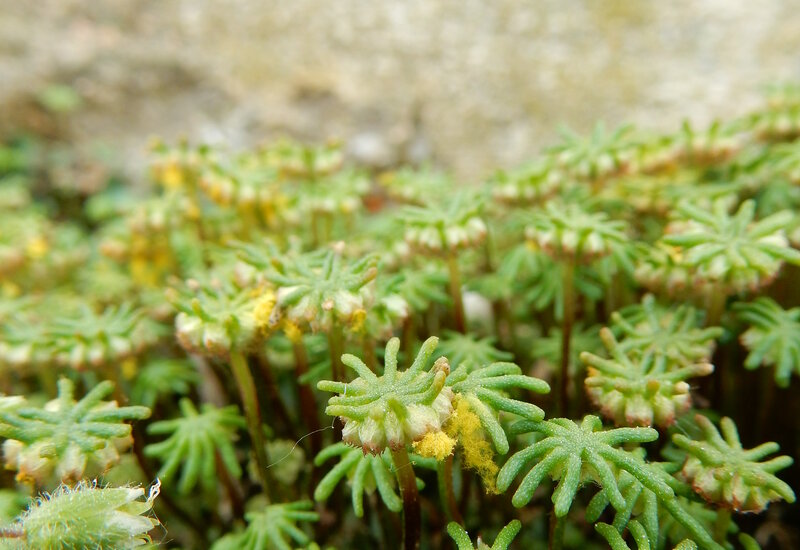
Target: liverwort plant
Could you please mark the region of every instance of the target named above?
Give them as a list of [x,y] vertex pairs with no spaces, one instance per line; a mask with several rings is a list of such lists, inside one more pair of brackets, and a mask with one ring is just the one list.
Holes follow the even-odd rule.
[[706,416],[697,415],[695,421],[702,431],[702,440],[693,440],[682,434],[673,434],[673,442],[688,453],[681,474],[703,498],[720,506],[741,512],[762,512],[770,502],[782,499],[791,502],[795,501],[794,491],[784,482],[775,476],[776,472],[793,464],[792,458],[784,455],[762,462],[763,458],[777,451],[780,447],[774,442],[765,443],[752,449],[743,449],[736,426],[730,418],[725,417],[720,422],[721,434]]
[[[631,550],[631,548],[625,541],[621,534],[612,526],[602,522],[598,522],[595,526],[596,531],[604,537],[610,546],[611,550]],[[630,522],[629,527],[632,537],[636,543],[636,550],[650,550],[652,547],[643,526],[638,521],[634,520]],[[686,539],[675,546],[673,550],[697,550],[697,543],[688,539]]]
[[[175,331],[178,341],[188,352],[213,358],[225,359],[238,352],[246,351],[255,346],[267,324],[268,319],[259,314],[265,303],[269,308],[275,297],[270,292],[264,292],[260,297],[251,290],[238,287],[234,282],[218,278],[214,278],[205,283],[190,279],[185,286],[170,295],[174,306],[178,311],[175,321]],[[267,312],[267,318],[271,307]]]
[[[157,146],[149,182],[135,182],[74,152],[68,140],[0,139],[0,432],[8,475],[0,476],[0,548],[43,549],[163,547],[263,550],[355,548],[477,548],[568,547],[753,549],[762,545],[791,547],[799,533],[792,519],[797,466],[777,448],[796,450],[800,325],[796,279],[800,244],[800,86],[783,86],[753,115],[664,134],[598,127],[588,137],[566,136],[558,146],[468,186],[434,167],[393,166],[387,175],[356,164],[358,147],[285,141],[237,151],[189,142]],[[137,484],[160,478],[148,497]],[[549,383],[559,383],[559,395],[548,397]],[[323,409],[334,421],[323,426]]]
[[276,168],[282,176],[290,180],[303,178],[315,180],[335,172],[342,167],[344,154],[340,143],[332,141],[317,145],[308,145],[289,140],[282,139],[259,151],[265,165]]
[[566,129],[562,130],[563,143],[551,149],[558,166],[562,167],[571,177],[587,181],[595,185],[599,185],[611,176],[623,174],[631,168],[634,150],[631,134],[633,128],[628,125],[622,126],[611,132],[606,131],[604,124],[597,123],[589,137],[584,138]]
[[365,491],[373,492],[377,489],[382,500],[388,509],[394,512],[400,512],[403,508],[403,500],[395,493],[396,478],[393,474],[391,460],[389,454],[385,450],[377,456],[341,442],[330,446],[319,453],[314,461],[315,465],[319,466],[332,457],[339,456],[340,460],[322,479],[315,489],[314,499],[318,501],[324,501],[329,498],[338,483],[345,478],[350,480],[351,486],[352,506],[357,517],[363,517],[364,513],[363,496]]
[[469,407],[479,418],[483,427],[489,435],[498,453],[505,454],[509,451],[509,443],[505,433],[497,418],[501,411],[517,415],[530,420],[538,421],[544,419],[544,411],[534,404],[508,397],[507,392],[515,389],[524,390],[542,394],[550,391],[549,385],[542,380],[524,375],[516,364],[496,362],[483,367],[470,370],[467,364],[462,364],[447,377],[447,384],[455,394],[457,399],[463,399],[468,403]]
[[571,346],[570,341],[576,313],[575,274],[577,265],[611,254],[615,248],[622,245],[627,241],[624,222],[609,220],[606,214],[589,212],[579,204],[559,205],[551,202],[547,204],[543,211],[537,214],[526,231],[527,238],[562,265],[563,310],[559,405],[562,412],[566,412],[569,388],[569,363]]
[[580,358],[587,366],[586,389],[594,405],[601,409],[603,415],[611,419],[618,425],[667,427],[674,423],[676,416],[685,413],[691,405],[690,387],[686,380],[693,377],[709,375],[713,370],[713,365],[706,363],[689,364],[657,362],[654,354],[646,354],[640,357],[625,351],[607,327],[600,330],[600,335],[611,359],[606,359],[588,352],[581,353]]
[[[559,482],[552,496],[555,523],[551,528],[551,547],[561,548],[563,534],[563,519],[567,514],[581,485],[590,480],[600,485],[612,506],[618,510],[625,508],[626,502],[621,492],[614,469],[625,470],[648,489],[654,492],[658,498],[673,514],[677,513],[673,489],[659,476],[653,474],[651,467],[632,452],[619,448],[622,444],[644,443],[656,440],[659,434],[652,428],[620,428],[605,431],[598,416],[587,415],[579,425],[568,419],[556,419],[539,422],[521,421],[514,428],[514,433],[537,432],[545,437],[513,455],[500,470],[496,484],[501,491],[507,490],[519,473],[535,462],[513,495],[512,503],[519,508],[530,502],[536,489],[548,475]],[[698,541],[711,548],[720,548],[703,528],[690,516],[684,513],[678,515],[679,519]]]
[[366,452],[377,454],[386,448],[401,449],[412,442],[420,439],[432,431],[439,431],[452,410],[453,391],[444,385],[450,370],[446,359],[440,357],[429,371],[424,369],[439,339],[432,337],[423,344],[412,366],[404,371],[397,371],[397,356],[400,342],[398,338],[391,339],[386,348],[384,373],[380,376],[374,373],[358,358],[349,354],[342,357],[343,362],[360,376],[349,383],[329,381],[320,381],[317,386],[321,390],[340,394],[329,399],[326,413],[332,416],[340,416],[344,423],[343,440],[351,445],[360,446]]
[[406,225],[405,240],[415,249],[425,254],[440,257],[446,260],[450,278],[450,296],[453,302],[456,330],[463,333],[467,331],[462,294],[461,273],[458,260],[461,250],[478,247],[486,238],[488,230],[485,222],[482,217],[483,202],[481,198],[473,193],[467,193],[462,191],[442,204],[433,204],[422,207],[412,206],[406,207],[403,213],[403,219]]
[[634,273],[636,280],[645,288],[661,296],[672,299],[678,299],[702,289],[701,284],[696,282],[692,269],[687,263],[681,249],[658,241],[654,246],[647,247],[637,263]]
[[404,548],[411,549],[419,547],[420,527],[419,497],[413,467],[408,456],[407,445],[441,431],[444,423],[452,412],[453,392],[444,384],[450,368],[445,358],[441,358],[428,370],[427,363],[439,340],[433,336],[424,342],[413,364],[404,371],[397,371],[397,358],[400,340],[392,337],[386,347],[384,372],[378,377],[357,356],[343,355],[342,361],[360,376],[349,383],[333,381],[320,381],[317,388],[339,394],[330,398],[326,411],[328,415],[341,417],[344,424],[342,435],[344,441],[375,455],[382,453],[384,449],[389,448],[398,478],[403,500],[404,520]]
[[748,123],[758,138],[767,141],[775,141],[792,140],[800,135],[800,86],[796,83],[783,83],[770,85],[766,94],[766,104],[748,117]]
[[788,211],[779,212],[758,221],[754,221],[755,201],[747,200],[742,203],[734,215],[728,214],[724,201],[717,201],[711,211],[704,210],[684,201],[677,206],[677,218],[668,228],[662,240],[666,244],[679,247],[683,254],[685,263],[693,269],[696,285],[707,288],[708,304],[707,325],[717,325],[725,307],[725,298],[729,295],[747,290],[754,291],[769,284],[777,275],[784,261],[800,265],[800,251],[792,249],[784,233],[795,217]]
[[198,482],[208,490],[215,484],[217,476],[217,460],[224,466],[230,474],[237,478],[241,476],[241,470],[233,445],[237,430],[244,428],[246,424],[234,405],[218,409],[209,404],[202,404],[200,413],[189,399],[183,398],[179,404],[183,417],[155,422],[148,427],[148,433],[155,435],[169,435],[169,439],[145,446],[145,455],[159,458],[163,465],[158,475],[166,482],[172,482],[178,469],[183,467],[177,489],[183,494],[188,494]]
[[563,175],[553,169],[553,159],[542,159],[537,162],[530,163],[513,170],[496,172],[486,184],[491,190],[493,198],[498,201],[515,205],[529,204],[550,197],[558,188]]
[[141,311],[137,312],[128,303],[118,307],[109,307],[99,314],[88,308],[82,308],[77,314],[58,317],[54,320],[50,333],[52,348],[58,363],[80,370],[90,367],[102,367],[140,353],[158,339],[158,327],[145,317]]
[[774,378],[777,385],[784,388],[788,387],[792,373],[800,374],[800,308],[784,309],[772,299],[765,297],[760,297],[749,303],[738,302],[733,305],[733,309],[739,319],[749,324],[749,328],[740,335],[741,342],[750,352],[744,362],[745,369],[754,369],[762,365],[775,366]]
[[262,289],[258,292],[238,288],[233,282],[214,278],[205,285],[194,280],[189,281],[185,290],[174,299],[174,303],[179,312],[175,319],[176,335],[180,344],[189,352],[228,361],[230,365],[242,402],[249,433],[258,465],[258,473],[265,495],[269,489],[267,471],[269,463],[265,449],[265,441],[254,380],[245,354],[262,341],[269,324],[269,317],[274,301],[273,293]]
[[[663,500],[652,490],[646,487],[635,477],[626,471],[621,471],[619,475],[619,488],[626,501],[625,508],[614,510],[613,522],[609,527],[617,532],[616,537],[605,527],[602,535],[608,540],[620,540],[627,529],[639,547],[668,548],[667,543],[678,544],[700,540],[695,533],[713,533],[719,543],[724,544],[732,533],[736,533],[736,526],[720,512],[705,508],[700,502],[691,499],[692,489],[673,475],[681,465],[669,463],[650,463],[649,475],[659,479],[671,487],[675,493],[667,500]],[[586,509],[586,520],[596,524],[610,503],[604,491],[599,491],[592,499]],[[720,520],[729,524],[720,526]],[[705,541],[708,535],[702,535]]]
[[729,159],[737,153],[742,147],[741,137],[733,126],[715,121],[706,129],[694,129],[688,121],[684,121],[680,131],[673,140],[673,145],[677,151],[680,159],[692,165],[701,166],[719,164]]
[[331,240],[333,231],[333,221],[340,219],[347,221],[352,221],[352,217],[363,208],[362,198],[370,189],[370,181],[363,173],[353,170],[344,170],[322,181],[295,187],[298,213],[303,219],[310,219],[312,223],[312,230],[315,235],[315,240],[321,244]]
[[436,356],[447,357],[451,367],[455,369],[463,363],[470,370],[479,366],[500,361],[510,361],[514,355],[495,347],[495,339],[491,337],[479,338],[472,334],[464,334],[452,331],[445,331],[437,349]]
[[249,511],[245,515],[248,526],[241,534],[229,535],[221,539],[213,546],[211,550],[262,550],[266,549],[287,550],[292,550],[293,546],[292,542],[305,546],[311,542],[311,537],[297,526],[297,522],[315,522],[319,520],[319,514],[310,510],[314,504],[310,501],[299,501],[288,503],[267,505],[264,509]]
[[102,401],[113,391],[113,384],[107,381],[100,383],[77,402],[74,397],[74,385],[71,380],[63,378],[58,382],[59,396],[42,407],[16,406],[11,410],[0,411],[0,436],[6,438],[3,448],[6,467],[17,471],[17,480],[48,487],[58,486],[61,482],[70,483],[101,474],[118,461],[121,453],[131,445],[131,426],[124,421],[148,418],[150,410],[143,406],[118,407],[116,401]]
[[342,251],[340,247],[317,253],[285,258],[274,258],[273,269],[267,272],[266,277],[277,287],[275,306],[270,317],[270,324],[275,325],[284,317],[299,327],[309,326],[312,331],[324,331],[328,336],[334,380],[343,379],[341,359],[344,343],[343,328],[354,328],[362,323],[366,315],[366,309],[374,298],[374,285],[370,284],[378,274],[377,261],[374,256],[368,256],[353,262],[342,257]]
[[430,198],[432,193],[438,196],[445,196],[454,190],[454,182],[446,173],[424,167],[419,169],[403,168],[382,174],[378,180],[379,185],[386,190],[387,194],[394,200],[403,203],[420,206],[424,205]]
[[653,362],[656,369],[666,370],[710,361],[715,345],[715,339],[722,337],[722,329],[718,327],[699,328],[700,319],[697,310],[684,304],[674,308],[666,308],[658,304],[652,294],[647,294],[639,304],[632,305],[612,314],[612,330],[621,336],[618,346],[620,350],[646,362]]
[[625,452],[615,448],[624,443],[640,443],[654,441],[658,436],[657,432],[649,428],[621,428],[604,431],[600,419],[594,416],[586,416],[580,425],[568,419],[557,419],[540,422],[523,421],[515,427],[515,432],[536,431],[545,435],[544,439],[513,455],[503,467],[498,476],[498,488],[503,491],[509,488],[514,478],[535,460],[535,465],[526,475],[514,494],[511,502],[519,508],[531,500],[536,489],[546,476],[550,475],[560,481],[553,496],[554,511],[557,517],[564,517],[571,507],[579,487],[589,478],[599,483],[616,509],[624,507],[624,501],[611,465],[626,469],[632,469],[641,475],[639,463]]

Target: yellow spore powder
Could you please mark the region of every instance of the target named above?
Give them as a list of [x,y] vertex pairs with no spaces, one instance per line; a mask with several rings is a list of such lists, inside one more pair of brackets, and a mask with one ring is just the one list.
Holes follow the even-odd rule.
[[414,451],[421,456],[425,457],[434,458],[440,462],[452,453],[457,441],[442,431],[428,432],[421,440],[417,441],[412,444]]
[[463,451],[465,465],[474,470],[480,475],[487,493],[497,494],[496,479],[499,469],[493,460],[494,454],[491,443],[487,440],[479,418],[471,409],[468,402],[464,399],[457,399],[454,412],[444,427],[446,434],[458,441]]

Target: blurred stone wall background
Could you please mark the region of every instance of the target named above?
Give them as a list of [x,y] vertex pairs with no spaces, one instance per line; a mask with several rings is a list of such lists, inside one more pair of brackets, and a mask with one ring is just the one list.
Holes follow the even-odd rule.
[[[466,180],[478,180],[496,167],[517,164],[556,140],[560,122],[584,133],[600,118],[612,126],[628,121],[655,130],[675,130],[685,116],[702,125],[717,117],[745,112],[759,101],[762,85],[800,77],[800,11],[792,1],[702,0],[651,1],[545,0],[527,2],[511,0],[260,0],[0,0],[0,133],[18,128],[58,132],[79,144],[104,144],[128,170],[141,171],[148,136],[222,142],[241,148],[282,134],[315,141],[338,136],[346,141],[352,154],[377,166],[409,160],[429,160],[449,168]],[[42,117],[33,98],[54,83],[72,87],[81,99],[81,108],[55,124]]]

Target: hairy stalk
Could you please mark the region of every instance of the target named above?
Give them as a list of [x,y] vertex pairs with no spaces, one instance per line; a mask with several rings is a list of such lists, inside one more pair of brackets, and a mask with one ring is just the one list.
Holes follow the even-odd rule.
[[[301,413],[305,426],[311,432],[310,436],[312,451],[315,456],[321,450],[322,444],[322,435],[320,431],[321,426],[316,403],[312,390],[308,384],[297,384],[301,408]],[[301,341],[293,341],[293,349],[295,360],[295,373],[298,379],[308,372],[308,359],[305,347]]]
[[454,521],[463,525],[463,521],[457,504],[453,487],[453,461],[454,457],[451,453],[445,460],[437,463],[437,476],[439,493],[441,502],[449,521]]
[[269,478],[266,471],[269,465],[266,453],[264,435],[261,422],[254,382],[247,362],[243,354],[238,351],[230,351],[230,362],[233,373],[242,401],[244,412],[253,446],[258,470],[258,474],[264,495],[269,499]]
[[466,321],[461,290],[461,280],[460,271],[458,263],[458,259],[455,253],[448,254],[447,262],[449,273],[449,279],[450,283],[449,288],[453,304],[454,321],[456,330],[462,334],[466,334]]
[[549,538],[548,546],[549,550],[561,550],[563,547],[564,537],[566,522],[566,516],[559,517],[553,512],[550,517]]
[[390,449],[397,475],[403,502],[403,543],[402,547],[406,550],[416,550],[420,549],[421,527],[421,513],[418,490],[416,483],[416,477],[405,446],[401,446],[397,449]]
[[569,258],[565,261],[563,275],[563,315],[561,349],[560,382],[559,415],[567,416],[569,388],[569,365],[570,359],[571,337],[575,314],[574,278],[575,266],[575,262],[573,258]]

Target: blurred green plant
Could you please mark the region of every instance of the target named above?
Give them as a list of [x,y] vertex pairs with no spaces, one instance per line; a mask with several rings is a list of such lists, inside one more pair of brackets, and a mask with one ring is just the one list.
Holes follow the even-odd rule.
[[765,297],[759,297],[751,302],[734,304],[733,309],[740,320],[750,325],[748,329],[740,335],[740,341],[750,352],[744,362],[745,369],[754,369],[762,365],[775,366],[775,383],[781,387],[788,387],[792,373],[800,374],[800,308],[784,309],[772,299]]
[[295,524],[299,522],[315,522],[319,520],[319,514],[310,510],[314,504],[310,501],[299,501],[290,503],[269,505],[260,510],[251,511],[246,513],[247,528],[241,534],[231,535],[215,544],[211,549],[218,550],[225,550],[235,548],[245,550],[263,550],[267,549],[286,550],[292,550],[293,546],[290,541],[305,546],[311,543],[311,538]]
[[21,405],[0,412],[0,436],[6,438],[3,448],[6,467],[16,471],[18,480],[35,484],[39,487],[56,487],[62,482],[73,483],[102,473],[119,460],[120,454],[132,444],[131,426],[123,421],[150,417],[150,409],[140,406],[118,407],[116,401],[102,401],[113,391],[113,384],[107,381],[101,382],[77,402],[74,397],[74,384],[69,379],[63,378],[58,381],[58,397],[41,408]]
[[365,454],[362,450],[348,446],[344,443],[338,443],[328,447],[318,454],[314,461],[315,465],[319,466],[334,456],[339,456],[340,460],[335,467],[326,474],[317,486],[314,493],[314,499],[318,501],[325,501],[330,497],[338,483],[347,478],[351,485],[352,504],[355,515],[360,518],[364,515],[363,495],[365,491],[372,492],[377,489],[382,500],[388,509],[394,512],[400,512],[402,508],[402,501],[395,491],[396,479],[393,474],[390,456],[384,451],[377,455]]
[[165,482],[171,482],[180,467],[182,471],[177,487],[180,493],[188,494],[198,482],[207,490],[213,489],[217,480],[217,460],[224,466],[230,475],[239,478],[242,472],[233,444],[236,438],[236,431],[245,427],[245,422],[234,405],[219,409],[207,404],[203,404],[199,413],[190,399],[182,398],[179,403],[183,417],[155,422],[148,427],[148,433],[154,435],[169,435],[168,439],[145,447],[145,455],[159,458],[163,465],[158,474]]
[[787,211],[780,212],[758,221],[754,221],[755,201],[747,200],[742,203],[734,215],[728,214],[726,204],[722,201],[717,201],[710,212],[686,202],[679,203],[676,210],[677,218],[668,228],[662,242],[679,248],[685,256],[685,263],[692,268],[699,283],[712,283],[724,293],[730,294],[748,290],[755,291],[771,282],[784,262],[800,264],[800,252],[792,249],[785,235],[785,231],[792,222],[793,214]]

